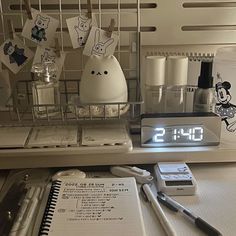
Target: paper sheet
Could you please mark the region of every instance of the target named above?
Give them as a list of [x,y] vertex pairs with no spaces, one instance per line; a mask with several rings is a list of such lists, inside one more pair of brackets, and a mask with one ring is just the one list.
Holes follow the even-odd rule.
[[77,235],[90,236],[94,235],[99,236],[121,236],[145,236],[145,234],[136,184],[134,178],[110,178],[84,179],[72,178],[71,180],[67,179],[61,183],[60,189],[51,225],[49,228],[49,236],[53,235],[62,236],[62,235],[73,236]]

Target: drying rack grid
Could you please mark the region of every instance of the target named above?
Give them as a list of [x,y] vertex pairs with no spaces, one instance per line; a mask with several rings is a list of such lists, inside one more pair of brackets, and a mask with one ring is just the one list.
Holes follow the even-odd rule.
[[[140,90],[140,0],[131,0],[127,1],[119,0],[92,0],[92,12],[97,21],[98,27],[107,30],[110,23],[110,19],[114,18],[116,23],[115,30],[119,37],[119,41],[114,54],[120,63],[126,78],[128,90],[129,98],[127,103],[123,103],[111,104],[107,103],[101,104],[81,104],[88,106],[88,111],[86,115],[81,116],[77,114],[78,107],[71,108],[70,99],[72,95],[79,95],[79,83],[87,57],[83,55],[83,48],[73,49],[71,43],[66,25],[66,19],[76,16],[80,13],[87,13],[87,0],[53,0],[49,3],[45,0],[31,0],[31,7],[43,12],[53,17],[58,19],[60,23],[55,36],[59,39],[60,50],[67,53],[60,80],[60,88],[61,104],[59,108],[61,114],[55,117],[51,117],[47,114],[44,118],[39,118],[34,115],[35,107],[32,102],[32,81],[30,72],[32,63],[29,63],[16,75],[11,74],[11,83],[14,88],[11,96],[8,101],[7,106],[9,109],[9,118],[13,121],[17,121],[21,123],[25,121],[34,123],[40,120],[47,121],[62,121],[75,120],[112,119],[119,119],[124,118],[129,120],[133,120],[138,118],[140,114],[140,104],[143,102]],[[22,39],[23,42],[35,52],[37,45],[21,36],[21,32],[27,18],[27,14],[25,8],[23,0],[10,0],[8,1],[0,0],[0,39],[1,43],[8,38],[7,20],[11,19],[13,23],[15,34]],[[107,114],[107,108],[112,105],[117,106],[118,112],[111,117]],[[95,106],[103,107],[102,112],[99,116],[94,117],[91,108]],[[125,106],[129,109],[123,116],[121,109]],[[46,111],[53,105],[43,105]]]

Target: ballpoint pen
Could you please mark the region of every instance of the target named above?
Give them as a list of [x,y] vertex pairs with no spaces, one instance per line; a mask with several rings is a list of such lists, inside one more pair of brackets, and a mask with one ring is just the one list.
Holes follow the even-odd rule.
[[222,234],[216,229],[205,221],[199,217],[195,215],[189,210],[171,198],[164,193],[158,191],[157,196],[158,201],[167,207],[171,210],[176,212],[180,212],[182,214],[194,224],[195,224],[197,228],[206,233],[207,235],[212,236],[222,236]]
[[39,196],[41,192],[41,188],[40,187],[36,187],[32,197],[29,201],[29,203],[25,213],[21,222],[21,224],[18,231],[17,236],[23,236],[27,235],[28,230],[31,223],[37,207],[38,205],[39,200]]
[[25,197],[22,202],[18,213],[13,225],[9,234],[9,236],[16,236],[19,232],[18,233],[20,226],[21,228],[22,221],[25,214],[29,205],[30,200],[34,194],[35,190],[35,187],[33,186],[29,188],[28,187]]
[[150,202],[152,207],[158,218],[164,230],[168,236],[176,236],[176,234],[173,228],[165,215],[165,214],[161,208],[160,204],[159,203],[153,193],[149,185],[147,184],[143,184],[141,187],[141,192],[145,199],[145,200]]

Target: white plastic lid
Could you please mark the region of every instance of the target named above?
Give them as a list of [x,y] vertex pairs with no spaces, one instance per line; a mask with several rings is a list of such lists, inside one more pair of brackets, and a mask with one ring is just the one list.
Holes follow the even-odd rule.
[[167,59],[167,85],[170,86],[182,86],[187,85],[188,66],[188,57],[182,56],[169,56]]
[[165,67],[166,57],[162,56],[147,56],[146,59],[146,82],[145,80],[146,85],[153,86],[157,86],[164,85],[165,83]]

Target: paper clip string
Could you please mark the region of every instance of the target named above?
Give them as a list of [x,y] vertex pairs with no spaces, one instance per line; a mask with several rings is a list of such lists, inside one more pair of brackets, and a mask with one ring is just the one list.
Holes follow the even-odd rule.
[[114,30],[115,24],[115,20],[112,18],[110,22],[110,24],[107,31],[107,36],[110,38],[112,34],[112,33]]
[[31,7],[29,1],[30,0],[24,0],[25,8],[28,16],[29,17],[27,18],[32,20],[33,19],[31,11]]
[[92,5],[90,0],[87,0],[87,8],[88,12],[87,13],[87,17],[91,19],[92,17]]
[[55,38],[55,52],[57,57],[60,57],[61,56],[60,51],[59,42],[58,38]]
[[13,25],[12,20],[8,19],[7,22],[8,27],[9,37],[10,39],[14,39],[14,33],[15,33]]

